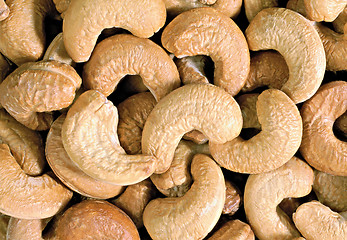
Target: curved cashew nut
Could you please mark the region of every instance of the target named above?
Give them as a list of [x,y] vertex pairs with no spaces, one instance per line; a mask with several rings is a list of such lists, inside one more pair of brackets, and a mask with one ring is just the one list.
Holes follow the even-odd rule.
[[312,20],[316,22],[322,22],[320,21],[330,22],[334,21],[347,5],[347,0],[303,0],[304,5],[307,16],[310,20]]
[[84,62],[88,60],[96,43],[98,37],[102,30],[106,28],[116,27],[120,27],[129,31],[134,35],[143,38],[149,38],[164,25],[166,18],[166,11],[164,2],[161,0],[153,0],[149,1],[145,0],[126,0],[110,1],[106,2],[102,0],[73,0],[70,4],[65,13],[63,24],[63,33],[64,43],[67,51],[71,57],[76,62]]
[[63,40],[63,34],[61,33],[59,33],[52,41],[48,47],[44,55],[43,60],[53,60],[59,62],[64,63],[71,66],[75,67],[76,64],[71,58],[66,51]]
[[9,8],[5,2],[5,0],[0,0],[0,21],[2,21],[8,17],[10,12]]
[[254,128],[260,130],[261,130],[261,125],[259,122],[257,114],[257,103],[259,95],[260,94],[254,93],[256,94],[244,94],[240,96],[236,99],[240,107],[243,119],[243,128]]
[[252,173],[252,174],[265,172],[273,170],[281,166],[292,158],[300,146],[302,135],[302,120],[298,109],[290,98],[280,90],[270,89],[259,95],[257,103],[257,112],[258,118],[262,131],[252,138],[248,140],[243,140],[240,136],[223,144],[218,144],[211,140],[209,143],[212,156],[221,166],[230,170],[243,173]]
[[159,46],[150,40],[136,37],[128,34],[120,34],[108,38],[99,43],[96,47],[90,59],[85,65],[83,73],[83,82],[85,87],[89,89],[94,89],[98,90],[106,96],[110,95],[124,76],[128,74],[134,75],[138,74],[142,77],[144,84],[151,92],[158,101],[174,89],[180,86],[179,74],[176,66],[173,61],[165,51]]
[[245,187],[244,198],[244,206],[247,218],[255,234],[260,240],[271,239],[291,239],[295,237],[299,237],[300,233],[296,229],[290,219],[282,210],[277,207],[284,198],[293,197],[303,197],[311,192],[314,177],[312,169],[305,163],[294,157],[281,167],[273,171],[249,176]]
[[65,149],[72,161],[83,171],[88,175],[96,179],[117,185],[128,185],[137,183],[149,177],[155,170],[156,159],[152,156],[138,155],[127,155],[119,143],[117,133],[118,115],[117,108],[103,95],[99,91],[91,90],[82,94],[71,107],[68,112],[62,128],[62,140]]
[[150,154],[155,156],[158,160],[155,173],[159,174],[164,172],[169,168],[172,161],[176,147],[184,134],[194,129],[198,130],[208,137],[209,140],[220,144],[230,141],[240,134],[242,123],[242,118],[240,109],[233,97],[222,89],[213,85],[207,84],[189,84],[175,90],[159,101],[150,114],[143,129],[142,138],[142,150],[143,154]]
[[256,15],[261,11],[264,9],[269,8],[277,7],[278,5],[278,0],[244,0],[244,5],[246,16],[249,22],[251,22]]
[[7,232],[6,239],[17,240],[29,239],[36,240],[45,240],[42,236],[42,232],[50,220],[50,218],[46,219],[36,219],[32,220],[13,218],[13,217],[9,220]]
[[173,198],[157,199],[153,200],[146,206],[143,217],[144,224],[148,232],[153,239],[202,239],[210,232],[217,222],[221,214],[225,200],[225,186],[223,173],[220,168],[212,159],[205,155],[197,154],[192,161],[191,170],[194,182],[189,191],[184,196],[177,198]]
[[309,240],[311,239],[338,240],[342,240],[347,239],[347,221],[344,217],[337,213],[331,210],[319,202],[315,201],[302,204],[293,215],[293,220],[295,225],[305,238]]
[[215,64],[214,80],[214,84],[223,88],[229,93],[234,96],[241,90],[246,80],[249,71],[250,57],[247,42],[243,34],[237,25],[231,19],[211,8],[198,8],[183,13],[178,16],[165,27],[162,36],[162,43],[164,48],[173,53],[176,57],[180,58],[188,56],[203,55],[209,55]]
[[342,12],[339,15],[332,23],[336,32],[343,34],[345,31],[347,34],[347,5]]
[[333,132],[333,125],[335,120],[347,110],[347,83],[342,81],[335,81],[330,83],[323,85],[311,99],[305,102],[301,109],[301,113],[303,121],[303,136],[300,151],[303,156],[308,163],[317,170],[329,173],[334,175],[347,176],[347,143],[336,138]]
[[62,126],[66,117],[66,113],[57,118],[53,123],[49,132],[47,136],[46,149],[46,157],[49,164],[53,171],[62,182],[71,189],[77,192],[82,195],[89,197],[101,199],[105,199],[113,197],[121,193],[125,188],[121,186],[118,186],[95,180],[86,174],[75,165],[70,158],[66,152],[63,145],[62,141],[61,132]]
[[39,177],[32,177],[25,174],[12,155],[8,146],[4,144],[0,144],[0,159],[2,163],[0,170],[0,184],[2,188],[0,191],[0,212],[13,217],[25,219],[38,219],[47,218],[53,216],[58,212],[63,209],[72,197],[72,192],[67,189],[52,178],[49,175],[45,174]]
[[255,238],[254,234],[250,226],[247,224],[239,220],[232,220],[227,222],[211,236],[208,240],[254,240]]
[[260,50],[275,49],[283,56],[288,66],[289,72],[289,80],[282,86],[281,90],[287,94],[295,103],[299,103],[305,101],[314,95],[318,89],[323,79],[325,71],[326,63],[324,48],[319,36],[317,32],[308,20],[299,14],[289,9],[277,8],[269,8],[261,11],[252,21],[245,32],[250,50],[256,51]]

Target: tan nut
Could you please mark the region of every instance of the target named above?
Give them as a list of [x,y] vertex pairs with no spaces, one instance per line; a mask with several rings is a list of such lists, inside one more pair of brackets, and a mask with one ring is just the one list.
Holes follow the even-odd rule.
[[74,69],[68,65],[54,61],[42,61],[23,64],[19,67],[6,78],[0,85],[0,101],[2,105],[17,121],[34,130],[48,130],[53,120],[51,111],[58,110],[69,106],[73,101],[75,96],[75,92],[80,86],[82,80]]
[[94,89],[98,90],[106,96],[110,95],[115,89],[121,79],[128,74],[135,75],[137,74],[141,76],[145,85],[152,93],[156,99],[158,101],[174,89],[180,86],[179,74],[176,66],[173,61],[165,51],[159,46],[150,40],[136,37],[128,34],[118,34],[104,40],[97,45],[89,61],[85,64],[83,74],[83,82],[85,87],[89,89]]
[[251,174],[266,172],[273,170],[280,167],[292,158],[300,146],[302,135],[302,120],[299,111],[293,101],[285,94],[281,91],[276,89],[268,89],[259,95],[257,103],[257,112],[258,118],[262,131],[247,141],[239,137],[223,144],[216,143],[210,140],[209,144],[212,156],[221,166],[235,172],[248,173],[253,173]]
[[324,21],[326,22],[330,22],[334,21],[347,5],[347,0],[303,0],[307,17],[311,20],[318,22]]
[[71,0],[53,0],[53,1],[55,5],[55,7],[60,14],[61,12],[61,17],[64,18],[66,10],[67,10],[70,4]]
[[208,240],[254,240],[255,238],[254,234],[250,226],[247,224],[239,220],[232,220],[227,222],[211,236]]
[[82,94],[71,107],[68,112],[62,128],[62,140],[65,149],[72,161],[83,171],[88,175],[96,179],[117,185],[128,185],[137,183],[149,177],[155,170],[157,160],[153,156],[137,155],[127,155],[119,143],[117,132],[118,118],[117,108],[106,97],[96,90],[90,90]]
[[301,113],[303,122],[303,136],[300,151],[303,156],[308,163],[317,170],[340,176],[347,176],[347,143],[336,138],[333,132],[333,125],[335,120],[347,110],[347,83],[343,81],[335,81],[321,86],[317,93],[309,100],[305,102],[301,109]]
[[146,38],[150,37],[164,25],[166,17],[165,3],[161,0],[153,0],[149,1],[145,0],[122,0],[107,2],[100,0],[93,0],[89,1],[81,0],[73,0],[70,4],[65,13],[63,24],[63,33],[64,43],[67,51],[71,57],[76,62],[83,62],[88,61],[98,38],[102,30],[106,28],[117,27],[123,28],[129,31],[134,35],[142,38]]
[[289,72],[289,77],[286,83],[282,86],[281,90],[287,94],[295,103],[299,103],[305,101],[314,95],[318,89],[323,79],[325,71],[326,63],[325,55],[323,45],[317,32],[308,20],[299,14],[291,10],[282,8],[269,8],[263,10],[257,14],[248,27],[245,32],[250,50],[255,51],[273,49],[278,51],[284,58],[288,66]]
[[50,218],[46,219],[37,219],[31,220],[14,218],[12,217],[9,222],[8,224],[7,235],[7,239],[12,240],[45,240],[42,236],[42,232],[50,220]]
[[2,21],[8,17],[9,15],[10,10],[6,3],[5,4],[5,0],[0,0],[0,21]]
[[342,12],[339,15],[332,23],[336,32],[343,34],[345,31],[347,34],[347,5]]
[[244,198],[244,204],[246,216],[256,236],[261,240],[266,239],[277,240],[291,239],[295,237],[300,237],[300,233],[299,233],[290,219],[278,206],[284,198],[293,197],[303,197],[311,192],[314,177],[312,169],[305,163],[294,157],[281,167],[271,172],[253,175],[249,176],[245,187]]
[[293,220],[295,225],[304,237],[308,240],[342,240],[347,239],[347,221],[344,217],[337,213],[331,210],[319,202],[315,201],[302,204],[293,215]]
[[183,12],[167,25],[162,34],[162,43],[164,48],[173,53],[176,57],[180,58],[188,56],[202,55],[206,55],[211,57],[215,64],[214,80],[214,84],[223,88],[229,93],[234,96],[241,90],[246,80],[249,70],[250,58],[247,43],[243,34],[237,25],[231,19],[211,8],[199,8]]
[[259,95],[260,94],[254,93],[256,94],[244,94],[240,96],[236,99],[240,107],[242,113],[243,121],[243,128],[255,128],[261,130],[261,125],[259,122],[257,114],[257,103]]
[[47,136],[46,147],[46,157],[49,164],[51,168],[56,175],[66,186],[84,196],[100,199],[105,199],[113,197],[121,193],[125,188],[121,186],[118,186],[95,180],[86,174],[74,164],[66,152],[63,145],[62,141],[61,132],[62,126],[66,117],[66,114],[62,114],[58,119],[54,121],[49,132]]
[[39,177],[32,177],[25,174],[12,155],[8,146],[4,144],[0,144],[0,158],[1,162],[0,175],[0,184],[1,188],[0,193],[0,212],[13,217],[25,219],[39,219],[51,217],[64,208],[71,198],[73,193],[67,189],[62,185],[46,174]]
[[155,173],[159,174],[164,172],[169,168],[174,156],[175,149],[184,134],[194,129],[198,130],[204,134],[211,141],[220,144],[230,141],[240,134],[242,123],[242,118],[240,108],[232,96],[222,89],[213,85],[207,84],[189,84],[175,90],[158,102],[150,114],[143,129],[142,138],[142,150],[143,154],[150,154],[155,156],[158,160]]
[[246,16],[249,22],[251,22],[256,15],[262,10],[268,8],[277,7],[278,5],[278,0],[244,0],[244,4]]
[[225,186],[223,173],[220,168],[212,159],[205,155],[198,154],[192,159],[191,171],[194,181],[190,189],[184,196],[177,198],[168,198],[152,200],[146,207],[143,216],[144,224],[148,232],[153,239],[202,239],[211,231],[217,222],[221,214],[225,200]]
[[10,217],[6,215],[0,214],[0,240],[6,240],[6,236],[8,224]]
[[66,51],[63,40],[63,36],[62,33],[59,33],[52,41],[48,47],[43,58],[43,60],[53,60],[70,65],[71,66],[75,67],[76,64],[71,58]]

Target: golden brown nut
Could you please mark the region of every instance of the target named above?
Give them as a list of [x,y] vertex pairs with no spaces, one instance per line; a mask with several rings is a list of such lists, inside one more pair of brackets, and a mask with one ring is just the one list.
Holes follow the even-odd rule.
[[212,159],[205,155],[201,154],[196,154],[192,161],[191,171],[194,181],[193,185],[190,189],[184,196],[177,198],[160,198],[153,200],[146,206],[143,217],[144,224],[148,232],[153,239],[202,239],[211,231],[217,222],[221,214],[225,200],[225,186],[223,173],[220,168]]
[[343,81],[335,81],[321,86],[317,93],[309,100],[305,102],[301,109],[301,113],[303,121],[303,136],[300,151],[303,156],[308,163],[317,170],[340,176],[347,176],[347,142],[342,141],[337,138],[332,131],[335,120],[347,110],[347,83]]
[[238,210],[242,202],[241,193],[239,189],[231,182],[229,180],[225,180],[226,192],[226,198],[223,209],[222,214],[227,214],[230,216],[234,215]]
[[52,41],[48,47],[43,58],[43,60],[54,60],[58,62],[64,63],[69,65],[75,67],[76,64],[71,58],[66,51],[63,40],[63,36],[62,33],[59,33]]
[[45,219],[38,219],[30,220],[14,218],[12,217],[9,222],[8,224],[7,235],[7,239],[12,240],[45,240],[42,236],[42,232],[51,218]]
[[330,22],[334,21],[347,5],[347,0],[303,0],[307,17],[311,20],[318,22],[324,21],[326,22]]
[[6,215],[0,214],[0,240],[6,240],[6,238],[7,228],[10,217]]
[[75,92],[80,86],[82,80],[74,69],[68,65],[54,61],[42,61],[23,64],[10,74],[0,85],[0,101],[3,107],[18,121],[24,125],[34,130],[48,130],[53,120],[51,111],[58,110],[69,106],[73,101],[75,96]]
[[256,15],[262,10],[268,8],[277,7],[278,5],[278,0],[244,0],[244,4],[246,16],[249,22],[251,22]]
[[237,25],[231,19],[211,8],[199,8],[183,12],[167,25],[162,34],[162,43],[164,48],[173,53],[176,57],[180,58],[188,56],[202,55],[206,55],[211,57],[215,64],[214,80],[214,84],[223,88],[229,93],[234,96],[241,90],[246,80],[249,70],[250,60],[248,46],[245,37]]
[[9,8],[5,2],[5,0],[0,0],[0,21],[2,21],[8,17],[9,16],[9,12],[10,12]]
[[255,238],[254,234],[250,226],[247,224],[239,220],[232,220],[227,222],[211,236],[208,240],[254,240]]
[[339,15],[332,23],[336,32],[339,33],[344,34],[342,33],[347,32],[347,5],[342,12]]
[[299,14],[291,10],[282,8],[267,8],[258,13],[245,31],[250,50],[255,51],[273,49],[279,52],[284,58],[287,64],[289,71],[289,77],[286,83],[282,86],[281,90],[287,94],[295,103],[299,103],[305,101],[314,95],[318,89],[323,79],[325,71],[326,63],[325,55],[323,45],[317,32],[308,20]]
[[254,93],[256,94],[244,94],[240,96],[236,99],[240,107],[242,113],[243,121],[243,128],[255,128],[261,130],[261,126],[258,119],[257,112],[257,103],[259,94]]

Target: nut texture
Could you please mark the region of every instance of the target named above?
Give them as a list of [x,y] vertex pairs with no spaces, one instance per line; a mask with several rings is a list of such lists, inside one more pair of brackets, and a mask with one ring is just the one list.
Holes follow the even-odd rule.
[[74,61],[71,58],[66,51],[63,40],[63,36],[62,33],[59,33],[52,41],[48,47],[44,55],[43,60],[54,60],[58,62],[64,63],[66,64],[74,67],[76,65]]
[[278,7],[278,0],[244,0],[244,4],[246,16],[249,22],[251,22],[256,15],[262,10],[268,8]]
[[232,220],[227,222],[209,238],[207,239],[210,240],[254,240],[255,238],[254,234],[250,226],[247,224],[239,220]]
[[9,8],[5,2],[5,0],[0,0],[0,21],[2,21],[8,17],[9,16],[9,12],[10,12]]
[[334,21],[337,17],[343,10],[346,6],[347,4],[347,0],[303,0],[307,16],[310,20],[312,20],[316,22],[322,22],[320,21],[330,22]]
[[7,239],[12,240],[24,240],[22,239],[31,240],[41,240],[45,239],[42,236],[42,232],[46,226],[50,218],[46,219],[38,219],[30,220],[14,218],[12,217],[9,221],[8,225],[7,234]]

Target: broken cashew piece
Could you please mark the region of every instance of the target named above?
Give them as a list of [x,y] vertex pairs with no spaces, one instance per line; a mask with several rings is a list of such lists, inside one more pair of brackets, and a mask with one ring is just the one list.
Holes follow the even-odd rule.
[[225,199],[225,186],[223,173],[220,168],[212,159],[205,155],[201,154],[196,154],[192,160],[191,171],[194,181],[190,189],[184,196],[177,198],[158,198],[153,200],[146,206],[143,217],[144,224],[148,232],[153,239],[203,239],[213,228],[221,215]]
[[73,67],[75,67],[76,64],[71,58],[66,51],[63,40],[63,36],[62,33],[59,33],[52,41],[48,47],[43,58],[43,60],[53,60],[59,62],[64,63]]
[[118,27],[123,28],[129,31],[134,35],[141,38],[149,38],[165,24],[166,14],[165,3],[161,0],[153,0],[149,1],[143,0],[122,0],[107,2],[100,0],[75,0],[70,3],[63,20],[63,33],[64,43],[67,51],[71,57],[76,62],[84,62],[88,61],[96,43],[98,37],[104,28]]
[[301,233],[307,240],[343,240],[347,239],[347,221],[344,217],[337,213],[333,211],[329,208],[317,201],[313,201],[306,203],[302,204],[293,215],[293,220],[297,228]]
[[9,15],[10,11],[9,8],[5,2],[5,0],[0,0],[0,21],[2,21],[6,19]]
[[256,15],[262,10],[268,8],[278,7],[278,0],[244,0],[244,5],[246,16],[249,22],[251,22]]
[[254,240],[255,238],[254,234],[251,228],[248,224],[243,222],[239,220],[232,220],[227,222],[211,236],[208,240]]
[[157,160],[153,156],[137,155],[126,155],[124,149],[120,146],[117,133],[118,117],[117,108],[106,97],[96,90],[91,90],[83,93],[70,108],[68,112],[62,128],[62,140],[65,149],[72,161],[83,171],[88,175],[98,180],[117,185],[130,185],[141,181],[149,177],[155,170]]
[[278,206],[284,198],[293,197],[303,197],[311,192],[314,177],[312,169],[304,162],[293,156],[293,158],[281,167],[273,171],[249,176],[245,187],[244,198],[244,205],[246,216],[255,234],[260,240],[287,239],[291,239],[296,237],[300,237],[300,233],[299,233],[290,219]]
[[245,33],[249,46],[250,50],[255,51],[273,49],[279,52],[284,58],[287,64],[289,71],[289,77],[286,83],[282,86],[281,90],[287,94],[296,104],[305,101],[314,95],[318,89],[323,79],[325,71],[326,63],[324,48],[319,36],[317,32],[309,21],[299,14],[291,10],[282,8],[267,8],[258,13],[256,17],[252,20]]
[[37,219],[31,220],[14,218],[12,217],[9,221],[8,225],[7,234],[7,239],[14,240],[21,240],[25,239],[32,240],[45,240],[42,236],[42,232],[51,218],[43,219]]

